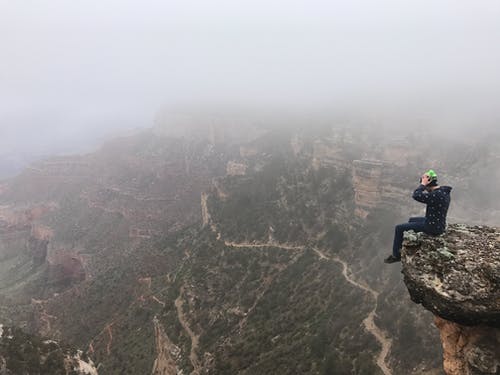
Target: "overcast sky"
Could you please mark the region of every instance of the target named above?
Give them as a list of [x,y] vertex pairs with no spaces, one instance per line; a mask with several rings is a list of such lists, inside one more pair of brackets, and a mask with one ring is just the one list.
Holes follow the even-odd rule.
[[[472,122],[490,121],[498,116],[500,85],[500,2],[475,0],[347,0],[343,1],[291,0],[36,0],[0,0],[0,147],[5,150],[73,142],[117,129],[151,126],[159,108],[206,107],[229,108],[233,106],[312,110],[348,107],[427,113],[431,117],[450,119],[462,110]],[[21,146],[20,140],[27,134],[33,135]]]

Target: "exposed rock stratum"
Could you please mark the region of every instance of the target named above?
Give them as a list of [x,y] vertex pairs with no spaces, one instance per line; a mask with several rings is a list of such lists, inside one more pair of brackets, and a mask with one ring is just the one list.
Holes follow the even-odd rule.
[[444,235],[432,237],[421,233],[416,234],[410,231],[406,233],[402,254],[404,280],[413,301],[421,304],[436,316],[435,323],[440,332],[444,356],[444,370],[449,375],[500,374],[500,233],[498,229],[484,226],[476,226],[472,227],[460,224],[451,224]]

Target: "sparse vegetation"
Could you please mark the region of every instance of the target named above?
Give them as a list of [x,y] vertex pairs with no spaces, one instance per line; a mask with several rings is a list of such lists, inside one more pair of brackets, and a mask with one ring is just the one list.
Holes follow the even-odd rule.
[[[0,204],[28,204],[40,201],[55,201],[54,208],[37,221],[55,230],[48,247],[52,261],[60,250],[80,257],[87,273],[85,280],[78,284],[51,284],[47,262],[34,268],[22,236],[1,262],[0,321],[19,324],[30,321],[29,329],[46,331],[87,352],[106,374],[148,374],[157,355],[153,327],[155,316],[172,342],[175,364],[187,374],[195,368],[190,355],[194,340],[181,323],[175,300],[181,300],[185,323],[200,340],[194,354],[211,374],[379,374],[375,360],[381,346],[362,324],[374,305],[373,297],[345,280],[338,263],[321,259],[310,247],[320,248],[328,257],[337,256],[350,263],[351,277],[380,291],[376,321],[394,339],[389,361],[395,373],[410,373],[416,366],[439,367],[438,333],[430,329],[430,317],[401,296],[406,296],[399,271],[382,269],[379,262],[389,247],[395,222],[400,221],[403,204],[382,202],[370,209],[366,220],[355,216],[354,187],[349,163],[369,152],[382,157],[383,147],[349,139],[348,133],[336,140],[329,139],[330,130],[304,136],[302,149],[292,154],[287,137],[273,133],[251,142],[245,176],[223,176],[227,160],[242,158],[236,145],[222,149],[203,141],[183,142],[146,135],[116,142],[88,159],[97,175],[62,185],[59,179],[42,178],[38,190],[27,172],[14,181]],[[414,183],[415,158],[410,168],[393,167],[402,191]],[[208,206],[212,222],[201,229],[199,199],[201,191],[210,191]],[[27,345],[21,357],[12,356],[13,366],[34,366],[39,354]],[[334,158],[318,163],[312,161],[317,139],[334,151]],[[47,363],[55,367],[60,359],[55,353]],[[220,193],[210,182],[215,176]],[[260,247],[244,247],[255,243]],[[233,241],[242,246],[230,246]]]

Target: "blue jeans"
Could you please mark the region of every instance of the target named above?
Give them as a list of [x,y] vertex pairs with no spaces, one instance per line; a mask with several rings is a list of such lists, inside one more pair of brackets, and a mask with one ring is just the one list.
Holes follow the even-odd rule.
[[411,217],[408,223],[404,223],[402,224],[396,225],[393,245],[393,256],[398,258],[401,256],[400,252],[403,240],[403,232],[405,231],[412,230],[416,232],[424,232],[425,217]]

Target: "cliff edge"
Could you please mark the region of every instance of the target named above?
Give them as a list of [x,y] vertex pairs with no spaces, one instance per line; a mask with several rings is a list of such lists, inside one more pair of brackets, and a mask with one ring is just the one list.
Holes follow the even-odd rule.
[[500,374],[500,233],[498,229],[484,226],[476,226],[472,227],[460,224],[451,224],[444,235],[434,237],[410,231],[406,233],[402,253],[402,272],[412,300],[421,304],[436,316],[435,323],[440,332],[444,355],[444,370],[448,375],[463,374]]

